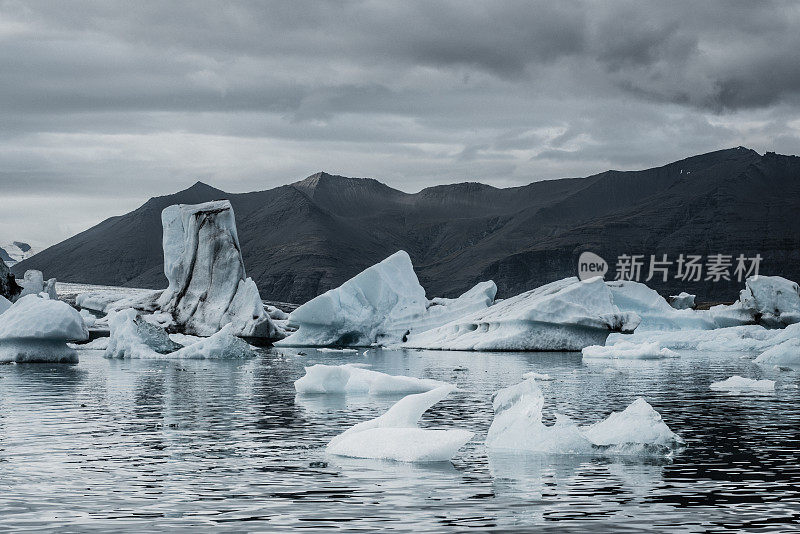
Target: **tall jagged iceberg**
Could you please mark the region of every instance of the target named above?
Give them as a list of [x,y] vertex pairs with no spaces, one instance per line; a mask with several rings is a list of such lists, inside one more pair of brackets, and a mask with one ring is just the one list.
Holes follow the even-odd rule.
[[621,312],[613,303],[610,290],[600,278],[581,281],[574,277],[557,281],[499,302],[486,309],[465,315],[440,327],[409,335],[404,347],[452,350],[526,350],[537,351],[580,350],[588,345],[603,344],[610,332],[632,332],[638,325],[640,318],[634,313]]
[[464,314],[488,307],[492,304],[497,289],[493,281],[483,282],[456,299],[434,299],[429,301],[415,274],[409,255],[401,250],[375,265],[368,268],[338,287],[318,296],[295,310],[289,316],[289,324],[299,329],[290,336],[276,344],[287,346],[368,346],[372,344],[391,344],[401,342],[408,334],[433,328]]
[[214,334],[227,324],[231,324],[230,332],[237,336],[276,339],[282,338],[283,334],[265,312],[255,282],[246,276],[232,207],[229,201],[223,200],[194,205],[172,205],[162,210],[164,269],[169,284],[158,300],[160,310],[172,314],[176,324],[187,333],[205,336]]

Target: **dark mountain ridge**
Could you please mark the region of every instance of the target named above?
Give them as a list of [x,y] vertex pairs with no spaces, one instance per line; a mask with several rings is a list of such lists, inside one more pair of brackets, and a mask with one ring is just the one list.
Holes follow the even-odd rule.
[[[111,218],[16,265],[13,270],[18,276],[31,267],[64,281],[156,288],[166,287],[162,266],[160,210],[176,202],[189,204],[228,198],[234,207],[247,272],[257,282],[263,298],[300,303],[335,286],[399,249],[409,251],[420,279],[430,296],[454,296],[489,277],[497,282],[500,296],[508,296],[575,273],[579,253],[588,249],[607,259],[612,272],[619,254],[644,254],[643,282],[651,254],[675,260],[679,254],[716,254],[762,256],[761,271],[800,281],[800,158],[737,148],[695,156],[657,168],[637,171],[608,171],[588,177],[534,182],[529,185],[502,189],[474,182],[432,186],[414,194],[400,192],[374,179],[350,178],[319,172],[299,182],[264,191],[230,194],[199,182],[184,191],[151,199],[131,213]],[[674,279],[674,269],[668,281],[653,280],[649,283],[664,294],[684,290],[697,293],[700,300],[733,300],[742,284],[735,280],[687,282]]]

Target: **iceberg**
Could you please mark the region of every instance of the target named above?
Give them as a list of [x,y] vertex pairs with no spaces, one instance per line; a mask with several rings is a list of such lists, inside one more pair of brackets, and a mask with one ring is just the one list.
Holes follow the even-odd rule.
[[348,364],[342,365],[331,365],[318,364],[305,368],[305,375],[293,383],[298,394],[357,394],[384,395],[405,394],[426,392],[447,384],[431,379],[422,379],[405,376],[394,376]]
[[77,311],[64,302],[30,294],[22,297],[0,315],[0,362],[49,362],[76,363],[78,359],[77,352],[67,345],[67,341],[83,341],[88,339],[89,335],[83,320]]
[[532,377],[497,392],[493,400],[495,415],[487,435],[486,445],[490,450],[505,451],[518,451],[553,454],[668,454],[683,444],[683,440],[669,429],[660,416],[643,398],[638,398],[621,412],[614,412],[602,421],[581,428],[567,416],[556,414],[556,422],[548,427],[542,420],[544,398],[541,390]]
[[684,444],[684,440],[669,429],[659,413],[648,403],[643,398],[639,397],[621,412],[613,412],[605,419],[582,429],[583,434],[596,446],[611,446],[607,451],[616,454],[628,452],[640,452],[643,445],[645,452],[648,448],[655,447],[663,451],[672,450]]
[[667,348],[661,347],[655,342],[634,343],[632,342],[621,342],[616,344],[603,346],[595,345],[583,348],[582,355],[587,358],[639,359],[658,359],[678,357],[678,354]]
[[783,367],[800,370],[800,337],[792,337],[777,343],[773,346],[769,348],[755,358],[754,362],[763,365],[769,365]]
[[573,277],[558,281],[498,302],[487,308],[464,316],[442,326],[419,333],[411,333],[401,346],[409,348],[456,350],[512,351],[517,350],[541,351],[580,350],[588,345],[603,344],[610,332],[632,332],[640,322],[636,313],[621,312],[613,303],[611,291],[599,277],[583,281]]
[[249,357],[255,354],[250,345],[233,334],[234,329],[233,325],[226,325],[219,331],[207,338],[178,337],[189,344],[184,346],[174,341],[168,333],[158,326],[149,323],[133,309],[110,313],[110,337],[105,354],[105,358],[162,359],[232,359]]
[[282,346],[369,346],[373,344],[392,344],[399,343],[412,332],[424,331],[441,325],[456,317],[488,306],[492,303],[496,290],[495,282],[482,282],[456,299],[435,299],[428,301],[414,271],[409,255],[401,250],[377,264],[366,269],[337,288],[328,291],[297,308],[289,316],[288,325],[297,327],[297,331],[275,345]]
[[266,313],[254,281],[246,277],[232,208],[228,200],[192,205],[172,205],[162,210],[164,267],[169,286],[157,300],[159,311],[171,313],[177,325],[189,334],[208,336],[217,332],[226,324],[232,324],[231,332],[237,336],[270,339],[281,339],[283,334]]
[[670,305],[675,309],[680,310],[693,308],[695,305],[695,300],[696,296],[685,292],[682,292],[677,295],[670,296],[669,301]]
[[493,400],[494,418],[489,429],[486,440],[487,449],[535,452],[540,453],[589,454],[593,452],[593,445],[580,431],[579,427],[567,417],[556,413],[556,424],[548,426],[542,422],[542,411],[544,404],[544,396],[534,378],[527,378],[522,382],[500,390],[495,395]]
[[243,340],[233,334],[234,328],[233,324],[227,324],[219,331],[211,336],[192,343],[176,351],[157,357],[173,359],[236,359],[253,357],[255,353],[250,345]]
[[742,308],[752,313],[761,324],[770,327],[783,327],[787,325],[800,322],[800,289],[796,283],[779,276],[759,276],[747,278],[745,289],[740,292],[739,302]]
[[709,385],[711,390],[718,390],[734,392],[751,391],[775,391],[775,381],[766,379],[760,380],[756,380],[736,375],[731,377],[722,381],[714,382]]
[[178,344],[172,341],[164,330],[143,320],[136,310],[130,308],[117,312],[110,312],[109,317],[110,338],[105,354],[105,358],[130,358],[145,359],[159,358],[182,347]]
[[447,396],[456,386],[445,385],[424,393],[409,395],[400,400],[385,413],[377,418],[359,423],[332,439],[326,449],[330,454],[360,458],[382,459],[406,462],[427,462],[448,461],[474,436],[473,432],[460,429],[422,429],[416,425],[424,412]]

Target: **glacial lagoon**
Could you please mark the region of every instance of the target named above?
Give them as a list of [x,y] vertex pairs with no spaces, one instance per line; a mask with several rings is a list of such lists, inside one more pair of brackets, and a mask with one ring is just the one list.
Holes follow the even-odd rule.
[[[106,360],[100,351],[83,351],[76,365],[37,364],[0,366],[0,530],[152,530],[206,528],[224,531],[338,528],[342,531],[476,529],[480,531],[537,528],[577,532],[589,529],[689,531],[793,530],[800,524],[800,374],[758,366],[740,354],[679,351],[680,357],[660,360],[590,360],[577,353],[498,353],[363,349],[355,353],[322,352],[312,349],[259,349],[257,358],[233,361]],[[297,396],[292,383],[313,363],[353,363],[367,364],[373,370],[452,382],[460,388],[423,416],[422,427],[456,427],[476,431],[476,437],[449,463],[414,464],[335,457],[325,453],[327,441],[353,424],[380,415],[402,396]],[[671,458],[511,454],[488,453],[482,442],[493,416],[491,394],[518,381],[529,371],[549,374],[554,380],[539,383],[545,395],[545,419],[549,424],[559,412],[583,424],[597,421],[643,395],[687,445]],[[775,392],[737,395],[709,390],[709,383],[734,375],[777,380]]]

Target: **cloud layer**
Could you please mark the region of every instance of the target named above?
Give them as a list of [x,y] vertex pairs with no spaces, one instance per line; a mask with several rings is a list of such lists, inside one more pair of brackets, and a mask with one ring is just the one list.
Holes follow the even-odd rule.
[[294,181],[319,170],[354,176],[372,176],[408,192],[439,183],[476,180],[503,187],[548,178],[585,175],[611,168],[648,167],[709,150],[740,145],[786,153],[800,153],[800,5],[795,2],[428,2],[339,1],[335,2],[21,2],[0,0],[0,235],[0,240],[23,239],[50,245],[111,215],[129,210],[151,196],[180,190],[199,178],[230,192],[263,189]]

